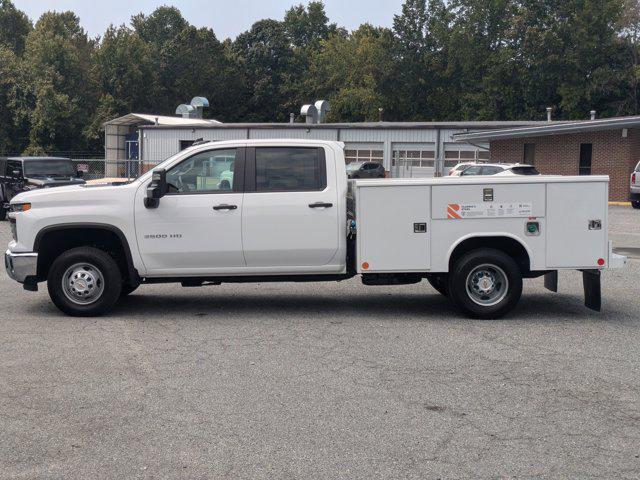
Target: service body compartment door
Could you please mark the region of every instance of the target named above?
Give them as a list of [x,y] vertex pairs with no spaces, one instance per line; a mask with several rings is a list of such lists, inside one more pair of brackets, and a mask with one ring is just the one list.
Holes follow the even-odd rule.
[[607,259],[607,240],[608,186],[606,182],[582,182],[578,183],[548,183],[547,188],[547,268],[599,268],[598,259]]
[[[358,271],[362,273],[427,271],[430,267],[430,237],[431,233],[430,216],[430,186],[419,185],[407,186],[365,186],[357,188],[357,243]],[[368,264],[368,268],[363,268],[363,264]]]

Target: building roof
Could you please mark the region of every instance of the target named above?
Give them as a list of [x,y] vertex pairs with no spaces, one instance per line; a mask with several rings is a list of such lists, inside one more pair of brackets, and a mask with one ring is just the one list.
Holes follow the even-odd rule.
[[[201,125],[195,125],[199,128],[226,129],[246,129],[250,128],[269,129],[392,129],[496,129],[520,127],[547,124],[547,122],[533,121],[445,121],[441,122],[363,122],[308,124],[304,123],[211,123]],[[143,128],[158,129],[193,128],[194,125],[186,124],[170,124],[158,122],[158,124],[144,125]]]
[[579,121],[555,122],[546,122],[542,125],[524,126],[497,130],[463,133],[454,135],[455,141],[466,142],[482,142],[520,138],[540,137],[544,136],[580,133],[587,132],[607,130],[613,130],[629,128],[640,127],[640,116],[631,116],[627,117],[618,117],[603,119]]
[[186,118],[174,116],[166,116],[149,114],[131,113],[117,118],[104,123],[104,125],[115,125],[128,126],[142,124],[147,124],[170,127],[200,127],[213,126],[222,123],[212,119],[204,119]]

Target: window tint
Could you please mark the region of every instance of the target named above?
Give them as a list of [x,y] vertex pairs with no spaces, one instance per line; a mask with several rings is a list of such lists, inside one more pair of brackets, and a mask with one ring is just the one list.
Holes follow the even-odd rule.
[[170,169],[167,173],[167,182],[169,186],[169,193],[208,192],[221,192],[233,190],[236,153],[236,149],[227,149],[225,150],[215,150],[198,153]]
[[470,167],[464,170],[461,174],[461,176],[478,175],[480,175],[481,167],[479,166],[470,166]]
[[482,168],[482,175],[494,175],[503,171],[503,168],[494,166],[486,166]]
[[306,191],[323,190],[326,186],[326,168],[324,158],[321,149],[313,148],[273,147],[256,148],[255,158],[256,178],[256,192],[281,191]]
[[[22,178],[23,174],[22,163],[18,161],[8,161],[7,164],[7,176],[17,178]],[[13,173],[15,171],[20,171],[17,175]]]

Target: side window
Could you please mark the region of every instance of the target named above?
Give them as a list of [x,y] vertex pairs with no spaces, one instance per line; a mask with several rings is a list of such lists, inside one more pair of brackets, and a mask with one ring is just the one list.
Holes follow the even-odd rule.
[[323,150],[318,148],[290,147],[257,147],[255,151],[255,183],[257,192],[300,191],[316,191],[323,190],[326,186],[326,164]]
[[461,174],[461,176],[478,175],[480,175],[481,167],[479,166],[473,166],[466,168]]
[[213,150],[199,153],[185,160],[168,171],[166,176],[170,194],[183,193],[200,193],[207,192],[211,193],[224,192],[229,192],[233,190],[237,151],[236,149],[228,149],[224,150]]
[[499,167],[493,166],[486,166],[482,168],[482,175],[494,175],[503,171],[503,169]]
[[[6,174],[8,177],[17,178],[22,178],[23,174],[22,163],[18,161],[7,161],[7,170]],[[18,172],[20,173],[15,173],[13,172]]]

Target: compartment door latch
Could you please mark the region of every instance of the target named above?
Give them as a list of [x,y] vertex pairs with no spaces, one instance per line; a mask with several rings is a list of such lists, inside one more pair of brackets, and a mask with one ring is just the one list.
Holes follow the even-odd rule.
[[589,230],[601,230],[602,228],[602,221],[600,220],[590,220],[588,226],[589,226]]

